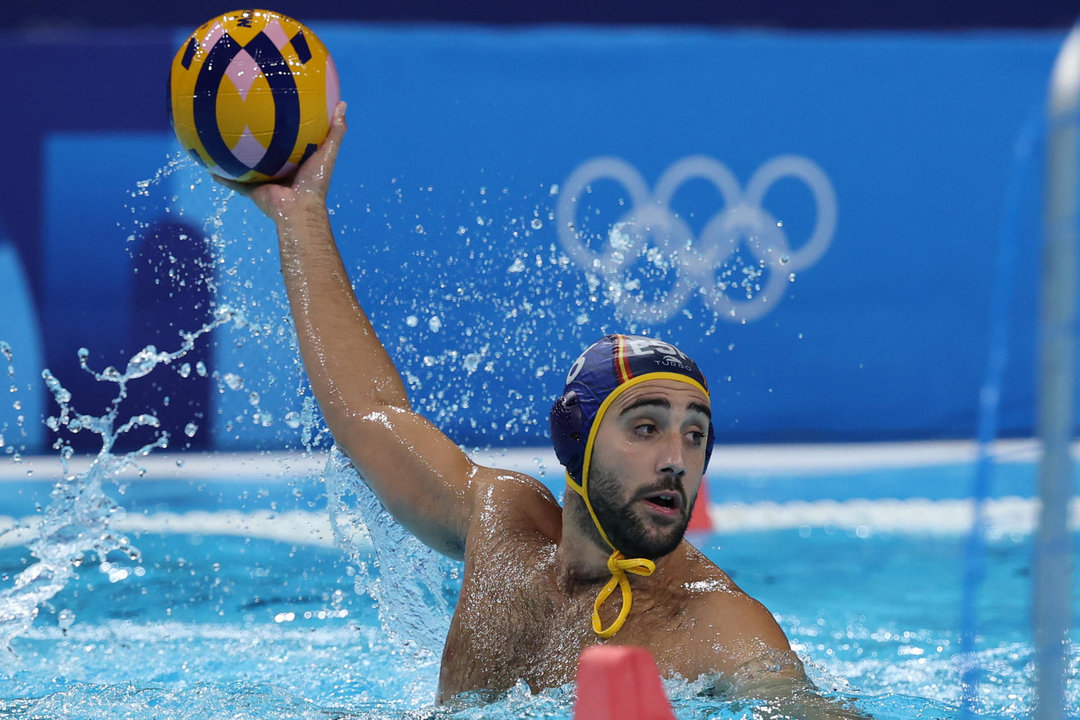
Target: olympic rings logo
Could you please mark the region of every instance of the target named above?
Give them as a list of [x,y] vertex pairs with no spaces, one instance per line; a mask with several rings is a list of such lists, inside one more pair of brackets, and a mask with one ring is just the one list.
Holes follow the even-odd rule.
[[[605,292],[623,318],[661,324],[683,309],[696,291],[706,306],[719,316],[734,322],[755,320],[767,314],[781,300],[794,273],[811,267],[828,251],[837,223],[836,195],[826,174],[811,159],[787,154],[767,161],[753,174],[744,192],[732,172],[717,160],[704,156],[688,156],[674,163],[663,174],[651,192],[635,167],[617,157],[596,157],[579,166],[563,184],[555,211],[560,242],[572,261],[587,272],[598,274],[604,280]],[[802,181],[813,195],[817,217],[811,236],[794,251],[782,224],[761,205],[772,184],[786,177]],[[577,223],[579,206],[594,182],[607,179],[621,184],[629,196],[629,208],[611,227],[600,251],[591,249]],[[724,206],[704,225],[698,237],[669,206],[678,188],[691,179],[704,179],[716,187]],[[664,277],[664,288],[647,288],[631,275],[642,261]],[[748,250],[757,267],[744,267],[744,278],[725,279],[740,247]]]

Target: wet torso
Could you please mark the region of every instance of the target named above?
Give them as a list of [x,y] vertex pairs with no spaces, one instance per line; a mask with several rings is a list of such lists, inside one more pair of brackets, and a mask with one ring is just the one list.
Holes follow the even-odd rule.
[[[440,702],[469,690],[503,691],[522,680],[534,691],[573,681],[578,656],[585,647],[601,642],[591,628],[593,601],[607,578],[571,588],[557,578],[556,550],[561,528],[561,509],[549,496],[514,483],[504,488],[494,487],[478,512],[482,512],[466,548],[466,564],[461,593],[445,646],[440,679]],[[699,626],[697,615],[704,603],[733,603],[734,615],[747,598],[720,570],[684,541],[650,578],[632,578],[634,596],[633,609],[623,628],[608,643],[646,646],[653,652],[662,673],[692,679],[705,672],[734,669],[725,649],[716,647],[717,628]],[[605,625],[611,622],[619,606],[618,590],[601,611]]]

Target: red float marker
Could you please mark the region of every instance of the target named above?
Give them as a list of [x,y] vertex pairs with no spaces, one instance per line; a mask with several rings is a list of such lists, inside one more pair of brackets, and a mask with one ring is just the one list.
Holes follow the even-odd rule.
[[575,720],[675,720],[673,710],[665,694],[657,667],[651,653],[643,647],[601,645],[587,648],[580,657],[577,678],[577,696],[574,713]]
[[707,480],[703,477],[687,529],[688,532],[711,532],[713,529],[711,518],[709,517],[708,510],[710,503]]

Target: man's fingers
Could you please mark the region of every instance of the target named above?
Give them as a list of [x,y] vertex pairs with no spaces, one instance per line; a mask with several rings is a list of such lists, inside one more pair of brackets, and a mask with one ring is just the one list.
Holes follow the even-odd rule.
[[213,174],[211,174],[212,180],[216,183],[246,196],[250,196],[252,189],[252,185],[247,183],[241,183],[234,180],[223,178]]
[[294,190],[312,192],[325,198],[336,162],[338,151],[346,129],[345,114],[346,104],[340,101],[335,109],[328,134],[316,152],[303,163],[297,172],[293,185]]
[[340,146],[347,128],[346,115],[347,104],[343,101],[337,104],[334,111],[327,137],[324,141],[323,160],[324,169],[333,169]]
[[331,120],[330,127],[328,133],[328,139],[339,143],[347,127],[346,117],[347,103],[341,100],[335,107]]

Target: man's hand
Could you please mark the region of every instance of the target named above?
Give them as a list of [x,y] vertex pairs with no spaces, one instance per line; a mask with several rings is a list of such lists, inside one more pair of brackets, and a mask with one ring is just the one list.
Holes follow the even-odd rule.
[[324,208],[338,152],[347,127],[345,117],[346,103],[338,102],[333,114],[328,135],[316,151],[299,166],[293,175],[280,182],[269,182],[257,184],[239,182],[215,177],[217,182],[251,199],[261,211],[277,223],[300,210]]

